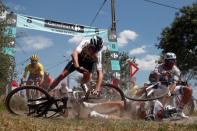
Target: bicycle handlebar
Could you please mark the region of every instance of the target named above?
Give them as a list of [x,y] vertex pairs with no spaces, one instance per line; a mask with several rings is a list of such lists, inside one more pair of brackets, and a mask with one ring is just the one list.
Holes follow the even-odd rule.
[[22,79],[21,78],[20,86],[25,85],[29,82],[34,84],[35,85],[39,85],[39,84],[41,80],[39,79],[34,80],[30,79],[31,80],[25,80],[25,81]]

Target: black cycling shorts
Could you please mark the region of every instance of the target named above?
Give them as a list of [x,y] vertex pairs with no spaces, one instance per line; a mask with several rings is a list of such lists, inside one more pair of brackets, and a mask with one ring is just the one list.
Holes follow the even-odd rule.
[[[86,69],[91,73],[92,72],[94,63],[84,61],[80,60],[79,61],[79,66],[85,68]],[[66,66],[64,69],[64,70],[68,70],[70,73],[76,70],[76,69],[72,61],[72,59]]]

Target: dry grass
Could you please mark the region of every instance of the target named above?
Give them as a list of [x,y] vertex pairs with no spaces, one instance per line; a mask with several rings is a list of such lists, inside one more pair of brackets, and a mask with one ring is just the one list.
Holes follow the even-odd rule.
[[189,124],[179,124],[167,122],[155,122],[145,121],[123,120],[113,120],[91,119],[65,119],[57,118],[49,119],[39,118],[21,117],[13,115],[10,114],[5,111],[2,100],[0,100],[0,131],[53,131],[128,131],[126,130],[135,131],[155,131],[153,130],[160,131],[176,131],[174,130],[182,131],[186,131],[184,130],[191,131],[196,131],[197,129],[197,123]]
[[4,96],[0,96],[0,112],[5,111],[4,100],[5,97]]
[[152,131],[156,130],[161,131],[173,131],[177,130],[182,131],[188,130],[195,131],[197,130],[197,124],[191,124],[187,125],[179,124],[166,123],[154,122],[139,121],[125,120],[118,121],[112,120],[91,119],[59,119],[61,118],[52,119],[36,118],[22,117],[14,116],[5,112],[1,112],[0,115],[0,130],[11,131],[23,131],[27,130],[36,131],[115,131],[113,130],[120,131],[125,131],[129,130],[134,131]]

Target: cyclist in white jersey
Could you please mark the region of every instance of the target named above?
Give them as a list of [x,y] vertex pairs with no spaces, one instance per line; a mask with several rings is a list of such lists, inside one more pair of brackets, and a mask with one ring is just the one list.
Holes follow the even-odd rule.
[[57,77],[51,85],[50,88],[50,90],[54,89],[59,83],[62,80],[68,75],[74,71],[76,70],[84,74],[83,75],[82,85],[90,80],[92,76],[93,65],[96,64],[97,66],[97,72],[98,76],[97,79],[96,88],[93,92],[93,94],[97,95],[100,93],[102,80],[103,80],[102,61],[102,55],[101,51],[103,47],[103,42],[102,38],[98,36],[95,36],[89,40],[83,40],[72,53],[71,55],[72,59],[66,66],[62,73]]
[[[176,65],[176,56],[174,53],[170,52],[169,52],[165,54],[164,59],[164,63],[160,64],[157,66],[156,67],[150,76],[152,75],[152,77],[155,81],[155,75],[158,82],[158,80],[161,81],[165,86],[165,83],[167,88],[167,85],[170,90],[171,94],[179,96],[181,96],[181,99],[179,104],[178,105],[179,115],[184,118],[185,118],[189,117],[185,115],[182,110],[183,110],[184,105],[188,103],[191,98],[192,93],[192,89],[188,86],[184,86],[177,83],[180,81],[180,77],[181,73],[179,69]],[[170,85],[168,85],[169,83],[167,82],[170,82]],[[152,78],[150,77],[149,77],[150,79]],[[162,103],[165,104],[165,103],[166,102]],[[166,80],[166,84],[165,82]],[[164,85],[163,87],[165,87]]]

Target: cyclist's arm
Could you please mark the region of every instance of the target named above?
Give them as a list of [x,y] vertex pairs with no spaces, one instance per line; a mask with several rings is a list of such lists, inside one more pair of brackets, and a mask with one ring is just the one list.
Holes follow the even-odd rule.
[[174,66],[171,73],[172,73],[172,82],[170,86],[169,87],[171,93],[173,93],[175,90],[177,82],[180,80],[180,75],[181,73],[177,66]]
[[98,77],[97,75],[96,89],[99,90],[101,90],[100,87],[101,89],[101,85],[103,80],[103,71],[101,70],[97,70]]
[[43,65],[40,65],[40,73],[39,71],[41,78],[40,84],[42,84],[44,80],[44,69]]
[[75,67],[78,68],[79,67],[78,56],[79,53],[76,49],[72,52],[71,57],[72,57],[72,61]]
[[173,69],[173,77],[174,81],[179,81],[180,79],[181,72],[177,66],[174,66]]
[[97,69],[97,75],[98,73],[97,80],[96,87],[99,91],[103,80],[103,76],[102,65],[102,52],[101,51],[99,52],[98,53],[97,58],[98,56]]
[[163,65],[159,64],[154,68],[153,72],[157,74],[157,75],[161,75],[161,71],[160,71],[162,67],[162,66]]
[[78,59],[78,55],[81,53],[84,46],[87,42],[87,40],[84,40],[80,42],[80,43],[76,48],[76,50],[75,48],[71,55],[73,63],[75,67],[79,67]]
[[23,75],[22,80],[25,81],[29,70],[28,66],[28,64],[25,68]]

